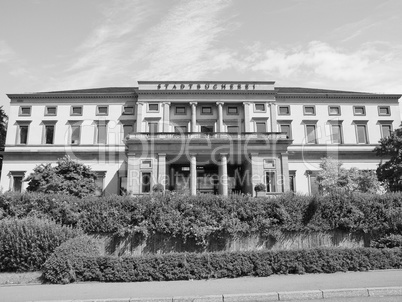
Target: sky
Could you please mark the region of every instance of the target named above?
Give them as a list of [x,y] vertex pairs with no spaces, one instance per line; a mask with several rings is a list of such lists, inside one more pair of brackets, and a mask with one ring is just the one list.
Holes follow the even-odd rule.
[[0,105],[8,112],[9,100],[6,94],[102,87],[132,87],[142,80],[276,81],[276,86],[319,88],[369,92],[402,94],[402,0],[394,0],[67,0],[0,0]]

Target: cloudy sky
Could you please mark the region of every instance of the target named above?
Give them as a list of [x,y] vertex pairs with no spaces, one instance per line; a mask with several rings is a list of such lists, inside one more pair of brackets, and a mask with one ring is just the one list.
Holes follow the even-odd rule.
[[275,80],[277,86],[292,86],[389,93],[402,93],[402,1],[396,0],[195,0],[0,0],[0,103],[7,111],[9,101],[5,93],[13,93],[116,86],[135,86],[138,80]]

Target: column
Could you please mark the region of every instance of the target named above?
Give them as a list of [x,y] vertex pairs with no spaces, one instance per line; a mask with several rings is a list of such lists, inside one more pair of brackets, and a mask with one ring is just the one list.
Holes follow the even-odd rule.
[[158,156],[158,176],[157,183],[159,183],[163,185],[164,189],[165,191],[168,184],[168,178],[166,174],[166,153],[159,153]]
[[164,111],[163,112],[163,132],[170,132],[170,102],[163,102]]
[[286,153],[281,153],[281,158],[282,174],[283,192],[288,192],[290,191],[289,178],[288,156],[288,152],[284,152]]
[[191,108],[191,132],[196,132],[196,110],[197,102],[190,102]]
[[224,196],[228,196],[228,183],[227,164],[227,154],[221,154],[221,156],[219,168],[219,183],[220,191],[219,193]]
[[190,154],[190,195],[194,196],[196,193],[197,187],[196,189],[197,181],[197,169],[196,165],[197,165],[196,159],[196,155],[194,154]]
[[244,120],[245,132],[251,132],[251,111],[250,113],[251,103],[249,102],[243,102],[244,110]]
[[224,132],[223,125],[223,102],[216,102],[216,103],[218,107],[218,132]]
[[136,128],[136,132],[145,132],[143,128],[143,107],[144,103],[140,102],[137,102],[137,119]]
[[273,132],[277,132],[278,130],[277,125],[277,121],[276,104],[274,103],[269,103],[270,113],[270,118],[271,122],[270,126],[271,130],[269,131]]
[[135,157],[135,153],[128,152],[127,157],[127,192],[133,195],[140,194],[140,188],[141,184],[140,175],[140,165],[139,158]]

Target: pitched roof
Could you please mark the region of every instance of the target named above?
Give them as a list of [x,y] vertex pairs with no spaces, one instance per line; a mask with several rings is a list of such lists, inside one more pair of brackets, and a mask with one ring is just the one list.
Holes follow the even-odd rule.
[[316,93],[326,93],[337,94],[335,93],[343,94],[347,93],[348,94],[367,94],[369,95],[374,93],[361,92],[347,91],[336,90],[320,89],[313,88],[293,87],[275,87],[275,90],[279,93],[309,93],[307,94]]
[[105,87],[101,88],[96,88],[84,89],[68,90],[58,91],[38,92],[39,93],[133,93],[136,91],[136,87]]

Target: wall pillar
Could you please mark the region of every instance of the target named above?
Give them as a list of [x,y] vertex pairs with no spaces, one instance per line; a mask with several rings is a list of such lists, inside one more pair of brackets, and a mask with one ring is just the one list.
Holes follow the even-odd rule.
[[197,192],[197,187],[196,189],[197,183],[197,166],[196,155],[194,154],[190,154],[190,195],[194,196]]
[[271,123],[270,124],[271,132],[276,132],[278,131],[277,122],[277,115],[276,104],[274,103],[269,103],[270,113],[270,119]]
[[228,196],[228,183],[227,164],[227,154],[221,154],[221,157],[219,167],[219,185],[220,191],[219,193],[224,196]]
[[191,132],[197,132],[196,127],[197,129],[196,118],[196,110],[197,102],[190,102],[191,108]]
[[283,192],[288,192],[290,191],[289,176],[288,156],[288,154],[286,151],[285,153],[281,153],[281,160],[282,172],[282,176]]
[[170,102],[163,102],[163,131],[161,132],[170,132]]
[[158,175],[157,182],[155,183],[159,183],[163,185],[164,189],[165,191],[168,184],[169,184],[167,175],[166,174],[166,154],[164,153],[159,153],[158,156]]
[[251,125],[251,103],[249,102],[243,102],[244,110],[244,120],[245,132],[251,132],[250,123]]
[[224,132],[223,125],[223,102],[216,102],[216,103],[218,107],[218,132]]
[[144,103],[140,102],[137,102],[137,119],[136,128],[136,132],[145,132],[143,128],[143,107]]
[[141,183],[140,176],[140,163],[139,158],[135,156],[135,153],[128,153],[127,158],[127,192],[133,195],[140,194],[140,187]]

